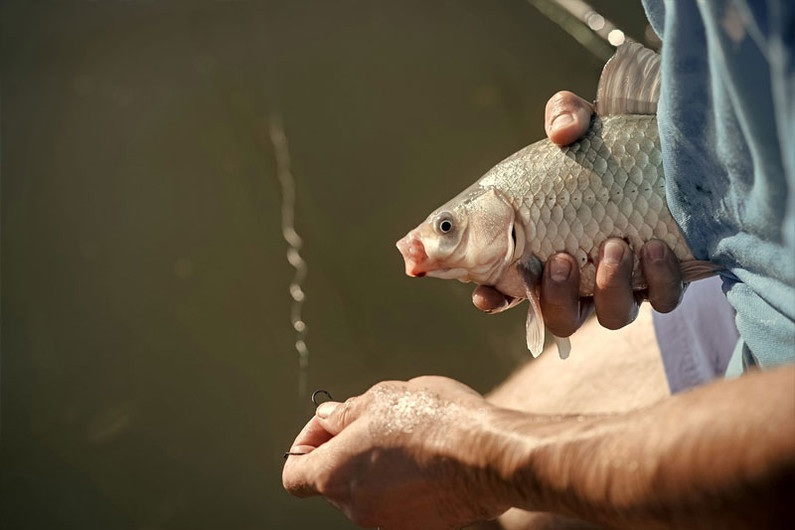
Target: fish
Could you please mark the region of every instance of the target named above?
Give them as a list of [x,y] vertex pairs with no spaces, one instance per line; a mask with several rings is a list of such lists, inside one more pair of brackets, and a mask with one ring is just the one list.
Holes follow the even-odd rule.
[[[533,143],[500,162],[468,188],[437,209],[396,244],[404,259],[406,274],[413,277],[425,276],[488,285],[518,301],[529,300],[526,324],[526,346],[535,357],[544,349],[545,327],[539,301],[539,287],[545,261],[555,253],[566,252],[575,258],[580,268],[579,296],[593,295],[600,244],[608,238],[623,238],[634,252],[633,289],[641,290],[647,287],[640,266],[639,253],[644,243],[654,238],[664,241],[679,259],[683,281],[690,282],[713,275],[721,268],[712,262],[695,258],[666,204],[664,172],[656,116],[660,85],[660,55],[634,41],[620,45],[604,67],[598,85],[595,112],[588,132],[579,141],[562,148],[546,139]],[[561,359],[569,355],[568,339],[556,338]]]

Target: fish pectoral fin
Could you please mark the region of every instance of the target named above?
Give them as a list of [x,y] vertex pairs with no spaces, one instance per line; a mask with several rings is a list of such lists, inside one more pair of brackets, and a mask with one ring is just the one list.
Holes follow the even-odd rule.
[[723,270],[725,268],[710,261],[702,260],[692,260],[690,261],[685,261],[680,263],[680,271],[683,282],[688,283],[709,277],[715,275],[719,271]]
[[542,353],[544,345],[545,330],[543,317],[537,294],[531,289],[527,287],[526,291],[529,304],[526,325],[526,333],[527,347],[533,357],[537,357]]
[[564,360],[568,358],[571,350],[571,343],[569,337],[560,337],[553,335],[558,351],[560,359]]

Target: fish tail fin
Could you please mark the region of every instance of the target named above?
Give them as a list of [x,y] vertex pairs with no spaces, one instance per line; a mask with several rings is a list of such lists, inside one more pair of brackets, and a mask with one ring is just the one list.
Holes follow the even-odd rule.
[[688,283],[712,276],[725,268],[712,262],[704,260],[692,260],[690,261],[685,261],[680,263],[680,271],[683,282]]

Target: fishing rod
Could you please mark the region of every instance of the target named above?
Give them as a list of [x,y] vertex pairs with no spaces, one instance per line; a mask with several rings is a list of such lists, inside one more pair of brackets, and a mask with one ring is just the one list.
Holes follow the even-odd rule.
[[615,48],[623,43],[626,39],[624,32],[582,0],[526,0],[536,9],[568,33],[584,47],[605,63],[615,52]]

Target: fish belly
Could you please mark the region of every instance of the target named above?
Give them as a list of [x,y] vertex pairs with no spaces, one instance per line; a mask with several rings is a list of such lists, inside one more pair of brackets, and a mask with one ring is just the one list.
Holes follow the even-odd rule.
[[556,252],[564,251],[575,257],[580,266],[580,295],[585,296],[592,294],[600,244],[607,238],[618,237],[628,242],[634,253],[633,285],[637,290],[646,287],[640,270],[638,254],[644,243],[652,239],[659,239],[667,243],[681,261],[688,261],[694,258],[668,208],[665,199],[665,184],[656,118],[652,116],[629,115],[595,118],[590,130],[582,140],[563,149],[546,140],[531,145],[505,160],[482,179],[498,187],[510,200],[524,229],[525,238],[523,256],[533,255],[543,262]]

